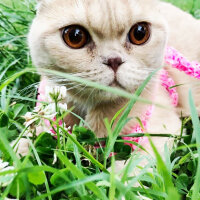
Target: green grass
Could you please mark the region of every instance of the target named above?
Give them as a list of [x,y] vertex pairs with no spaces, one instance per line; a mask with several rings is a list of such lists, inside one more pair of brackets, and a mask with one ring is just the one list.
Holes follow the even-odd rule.
[[[19,158],[8,143],[16,139],[20,139],[25,131],[23,115],[28,111],[32,111],[34,107],[37,90],[35,86],[39,80],[39,76],[35,73],[27,46],[26,37],[31,21],[35,14],[35,2],[30,0],[23,0],[19,1],[9,0],[3,0],[0,4],[0,159],[7,161],[12,168],[7,171],[2,171],[0,167],[0,200],[7,198],[28,199],[60,199],[80,200],[101,199],[122,199],[123,196],[128,200],[142,200],[141,195],[156,200],[177,200],[181,199],[194,200],[200,200],[199,182],[200,180],[200,148],[198,144],[200,143],[199,133],[200,127],[198,118],[191,93],[189,94],[189,98],[191,113],[191,118],[183,119],[182,128],[186,133],[185,137],[179,137],[175,138],[175,144],[172,152],[165,146],[165,160],[162,160],[161,156],[152,143],[152,145],[155,155],[155,159],[148,159],[148,156],[141,155],[135,152],[131,154],[131,150],[118,136],[121,129],[127,121],[127,116],[148,79],[143,84],[135,94],[131,95],[123,91],[104,87],[97,84],[64,74],[52,71],[51,73],[89,84],[89,85],[118,94],[131,99],[126,109],[122,110],[123,114],[114,130],[112,130],[112,122],[105,120],[108,131],[111,133],[106,140],[107,144],[107,148],[102,148],[96,149],[92,146],[98,141],[93,132],[83,127],[79,126],[74,127],[71,135],[56,122],[51,121],[52,126],[56,125],[57,140],[48,133],[43,133],[38,137],[31,138],[31,147],[27,156]],[[168,0],[198,18],[200,18],[200,0]],[[114,173],[116,159],[130,158],[126,166],[121,172]],[[148,161],[147,166],[141,169],[136,177],[129,172],[136,170],[137,166],[146,158]],[[118,156],[110,158],[109,155],[114,149]],[[12,181],[5,187],[1,185],[2,182],[6,182],[14,177]],[[61,119],[69,112],[57,114],[57,118]],[[111,166],[111,172],[106,171],[107,166]],[[148,103],[146,100],[138,98],[138,100]],[[134,185],[139,182],[140,186]],[[151,171],[147,170],[152,167]]]

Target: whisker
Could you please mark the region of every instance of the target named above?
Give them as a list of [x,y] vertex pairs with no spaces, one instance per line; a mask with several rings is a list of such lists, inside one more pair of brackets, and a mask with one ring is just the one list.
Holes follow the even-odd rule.
[[[95,89],[95,87],[90,93],[88,96],[88,98],[86,100],[86,104],[88,104],[91,96]],[[91,99],[92,104],[93,106],[93,100],[92,99],[94,98],[93,95]]]

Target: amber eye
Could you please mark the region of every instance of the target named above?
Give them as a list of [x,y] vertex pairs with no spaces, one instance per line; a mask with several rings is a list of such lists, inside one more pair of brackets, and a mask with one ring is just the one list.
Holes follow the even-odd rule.
[[68,46],[75,49],[79,49],[83,47],[88,43],[89,39],[89,34],[83,27],[76,25],[72,26],[70,26],[63,29],[63,34],[62,32],[63,39]]
[[128,37],[129,35],[129,38],[130,42],[136,45],[141,45],[148,41],[148,40],[150,36],[150,26],[149,24],[145,22],[140,22],[142,23],[138,23],[133,26],[130,31]]

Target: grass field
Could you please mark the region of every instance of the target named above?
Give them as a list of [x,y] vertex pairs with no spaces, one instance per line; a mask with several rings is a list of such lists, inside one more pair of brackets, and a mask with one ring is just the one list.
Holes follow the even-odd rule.
[[[13,150],[9,143],[17,142],[30,128],[25,126],[23,117],[28,111],[32,112],[36,102],[37,86],[40,79],[39,75],[35,72],[27,45],[26,38],[30,24],[35,14],[35,1],[31,0],[1,0],[0,5],[0,200],[9,199],[18,199],[22,200],[37,199],[60,200],[64,199],[77,200],[107,199],[112,200],[116,199],[139,200],[147,199],[160,200],[200,200],[200,148],[198,144],[200,143],[200,126],[191,95],[190,98],[190,105],[192,112],[192,116],[188,118],[183,119],[182,128],[186,133],[185,137],[176,137],[172,153],[166,146],[165,151],[165,160],[161,159],[159,152],[155,149],[155,159],[151,159],[145,168],[140,171],[139,175],[133,177],[130,173],[141,161],[145,157],[137,154],[131,154],[131,149],[117,138],[118,142],[112,143],[109,137],[106,142],[111,144],[111,148],[99,148],[98,150],[92,147],[97,140],[91,131],[81,126],[74,127],[71,135],[58,121],[50,121],[52,127],[56,129],[57,139],[56,139],[48,133],[43,133],[38,137],[31,137],[31,147],[27,156],[19,158]],[[200,19],[200,0],[168,0],[194,16]],[[115,164],[115,159],[123,158],[130,158],[128,164],[123,170],[120,175],[114,172]],[[127,115],[135,101],[131,100],[129,104],[121,118],[120,127],[127,119]],[[55,101],[58,111],[55,118],[61,119],[69,112],[63,112]],[[41,117],[36,112],[31,114],[38,118],[34,123],[37,125],[40,121]],[[118,156],[109,158],[109,155],[113,149],[118,152]],[[111,172],[107,171],[106,166],[111,166]],[[115,130],[112,132],[118,135],[119,131]],[[133,186],[138,181],[140,185]],[[153,167],[152,171],[147,170],[151,167]],[[46,109],[46,105],[41,109]],[[108,123],[108,128],[112,125]]]

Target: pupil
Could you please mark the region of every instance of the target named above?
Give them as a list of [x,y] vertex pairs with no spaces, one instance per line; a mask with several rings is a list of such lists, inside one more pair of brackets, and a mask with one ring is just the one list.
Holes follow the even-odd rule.
[[145,37],[146,33],[146,28],[144,26],[140,25],[138,25],[136,29],[134,31],[134,35],[135,39],[139,41],[143,39]]
[[83,32],[79,29],[72,29],[69,33],[69,38],[71,42],[75,44],[79,44],[82,40],[83,36]]

